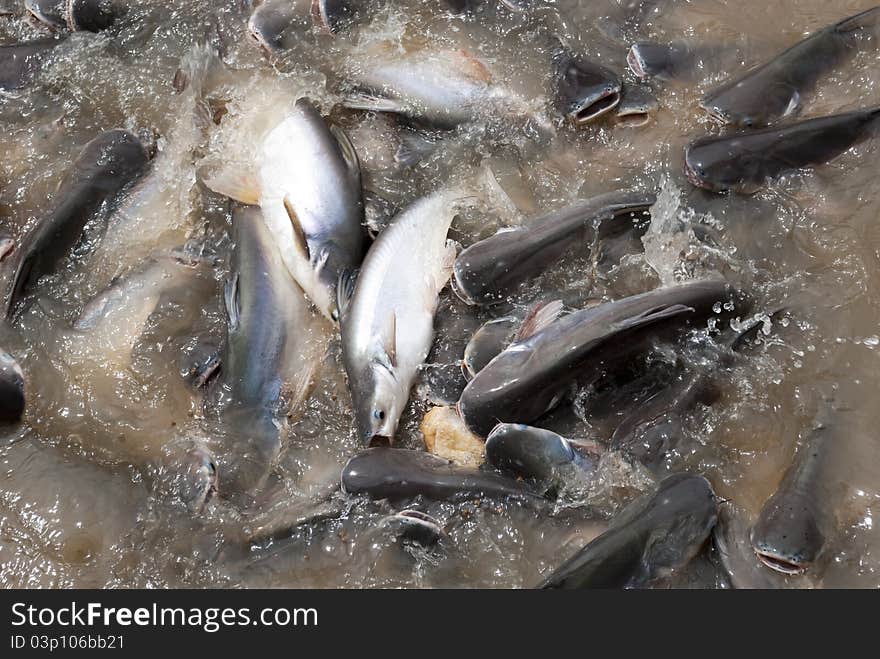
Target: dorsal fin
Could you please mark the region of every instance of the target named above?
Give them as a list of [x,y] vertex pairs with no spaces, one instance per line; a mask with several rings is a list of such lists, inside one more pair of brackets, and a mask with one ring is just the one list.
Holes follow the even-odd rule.
[[293,229],[293,240],[295,248],[307,261],[311,262],[311,256],[306,234],[302,226],[298,216],[288,196],[284,196],[283,204]]
[[337,282],[336,303],[336,309],[335,314],[336,320],[341,320],[345,315],[350,304],[351,299],[354,293],[358,272],[357,270],[348,269],[341,271]]
[[232,274],[226,281],[224,287],[224,299],[227,315],[227,324],[229,331],[234,331],[238,329],[240,322],[240,300],[238,282],[238,274]]
[[330,124],[329,129],[339,145],[347,169],[354,180],[360,181],[361,177],[360,165],[356,150],[350,138],[344,129],[339,126],[334,124]]
[[515,343],[526,339],[543,330],[557,319],[563,310],[563,303],[559,300],[554,300],[545,303],[541,301],[532,307],[520,326],[513,338],[512,342]]

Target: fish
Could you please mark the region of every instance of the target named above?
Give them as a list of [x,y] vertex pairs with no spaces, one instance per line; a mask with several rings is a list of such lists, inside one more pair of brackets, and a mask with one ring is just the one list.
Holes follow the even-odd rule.
[[23,415],[26,403],[24,374],[19,364],[12,355],[0,347],[0,424],[14,424],[19,422]]
[[557,82],[557,93],[556,100],[558,109],[568,121],[578,127],[592,123],[612,112],[621,101],[622,83],[618,75],[606,67],[582,57],[565,54],[559,57],[556,74]]
[[310,0],[265,0],[255,8],[248,19],[247,26],[248,34],[264,51],[270,57],[274,57],[291,47],[304,36],[305,17],[307,13],[306,5],[310,5]]
[[340,273],[360,267],[365,251],[364,211],[359,162],[353,146],[343,130],[327,122],[309,99],[301,97],[259,141],[259,150],[253,171],[230,167],[204,180],[210,189],[245,204],[259,205],[266,223],[290,273],[319,311],[327,318],[334,321],[338,319],[335,296]]
[[721,123],[750,128],[764,126],[797,113],[802,106],[803,96],[811,91],[822,77],[854,56],[859,48],[859,39],[867,33],[876,39],[880,7],[874,7],[858,14],[848,17],[815,33],[791,47],[769,62],[754,68],[743,75],[734,78],[706,94],[700,104],[710,116]]
[[122,11],[122,6],[111,0],[65,0],[64,15],[68,29],[72,31],[79,31],[100,32],[111,27]]
[[821,556],[826,544],[826,538],[831,520],[828,511],[831,497],[828,491],[828,467],[834,446],[839,438],[835,437],[835,421],[832,410],[823,410],[823,417],[814,422],[804,444],[796,454],[775,492],[764,504],[750,534],[751,544],[760,561],[769,568],[784,574],[802,574],[811,568]]
[[449,461],[423,451],[385,447],[371,447],[363,450],[349,459],[342,471],[341,481],[343,490],[352,495],[363,494],[372,499],[387,499],[399,500],[422,496],[436,500],[442,500],[478,496],[497,498],[511,497],[530,500],[541,499],[528,486],[521,482],[500,474],[468,467],[457,466]]
[[[118,429],[128,440],[120,444],[114,436],[106,439],[108,449],[106,457],[112,462],[123,461],[141,467],[147,467],[161,488],[185,504],[191,512],[202,512],[217,489],[217,471],[212,451],[198,438],[158,434],[152,429],[146,432],[133,425],[129,408],[118,409],[118,375],[132,367],[134,348],[163,298],[169,293],[194,290],[201,286],[198,279],[210,281],[205,262],[182,251],[154,254],[124,276],[119,277],[106,288],[88,301],[72,324],[64,350],[66,363],[89,375],[78,381],[78,386],[87,386],[91,408],[89,418],[102,428],[111,427]],[[88,426],[76,434],[89,437]],[[99,446],[89,444],[89,452],[95,451]],[[91,366],[86,370],[81,368],[84,363]]]
[[872,135],[880,111],[880,107],[876,107],[805,120],[782,126],[697,139],[687,147],[685,157],[685,174],[693,185],[714,192],[732,191],[751,195],[779,176],[806,167],[826,163]]
[[371,246],[357,275],[351,272],[340,275],[338,299],[343,357],[359,440],[366,445],[376,442],[392,443],[402,413],[418,370],[429,352],[434,336],[434,317],[439,301],[439,294],[450,278],[456,253],[455,243],[447,240],[447,231],[467,195],[456,188],[440,189],[413,203],[397,215]]
[[729,366],[733,362],[735,351],[744,345],[748,338],[764,328],[766,323],[784,312],[781,308],[767,313],[757,314],[736,328],[729,328],[715,341],[712,353],[706,358],[707,364],[698,370],[690,370],[676,377],[659,391],[630,411],[618,425],[610,439],[610,447],[634,458],[651,468],[658,468],[667,455],[683,437],[684,416],[698,404],[711,405],[721,395],[714,381],[719,370]]
[[685,43],[675,43],[667,44],[652,42],[639,42],[632,45],[627,55],[627,63],[630,70],[639,78],[643,80],[654,78],[661,80],[667,80],[680,79],[689,75],[695,65],[696,52]]
[[530,423],[557,405],[574,383],[597,377],[612,363],[623,359],[644,348],[643,340],[664,330],[698,322],[719,313],[726,302],[737,296],[723,281],[705,280],[667,287],[581,310],[562,317],[508,347],[481,370],[466,386],[458,403],[459,412],[468,427],[476,434],[486,436],[498,422]]
[[127,131],[115,129],[100,134],[86,145],[74,161],[54,196],[55,208],[20,239],[15,255],[14,268],[6,298],[6,317],[12,319],[24,297],[39,278],[54,271],[57,264],[77,242],[88,220],[105,202],[114,200],[120,191],[137,178],[145,170],[149,160],[147,152],[138,138]]
[[351,109],[396,114],[434,128],[453,129],[461,125],[489,121],[506,125],[512,122],[533,122],[538,130],[552,132],[551,124],[535,104],[500,83],[488,62],[471,50],[443,48],[411,49],[403,54],[390,43],[373,44],[371,50],[352,58],[358,63],[346,75],[353,88],[342,97],[342,105]]
[[219,439],[218,464],[221,492],[245,492],[259,487],[275,464],[291,416],[300,412],[315,383],[324,348],[323,331],[313,318],[303,292],[288,272],[273,236],[260,216],[261,210],[255,207],[238,207],[233,211],[232,224],[233,251],[224,297],[226,310],[227,338],[222,350],[220,375],[216,381],[218,403],[216,435]]
[[485,448],[487,465],[515,477],[526,479],[535,484],[537,490],[548,496],[554,495],[563,490],[588,483],[594,475],[599,450],[597,446],[570,441],[551,431],[522,424],[500,423],[492,430],[486,439]]
[[758,559],[749,541],[750,526],[745,512],[733,503],[728,501],[720,504],[718,522],[712,532],[712,540],[717,561],[732,587],[736,589],[777,589],[785,585],[781,574],[766,569]]
[[40,23],[54,30],[63,30],[67,28],[67,22],[65,13],[67,0],[24,0],[24,6],[27,12],[32,16]]
[[614,113],[615,124],[632,128],[642,127],[651,122],[659,107],[657,99],[652,92],[643,86],[625,87],[622,99]]
[[656,491],[637,499],[612,519],[609,528],[557,568],[539,587],[543,589],[625,588],[647,587],[685,566],[703,547],[717,520],[718,506],[713,489],[704,476],[683,472],[669,476],[661,481]]
[[313,24],[320,30],[326,33],[333,34],[343,31],[362,15],[367,13],[370,8],[370,3],[364,0],[311,0],[311,15]]
[[10,94],[18,92],[29,85],[40,68],[44,60],[61,41],[54,38],[42,38],[16,44],[0,45],[0,92]]
[[563,312],[563,306],[560,300],[536,303],[522,320],[512,315],[488,321],[475,332],[465,349],[462,361],[462,372],[467,380],[471,379],[510,344],[522,337],[528,336],[555,319]]
[[503,230],[464,249],[456,260],[454,270],[456,294],[468,304],[490,304],[502,301],[523,282],[538,274],[557,261],[581,239],[586,248],[592,236],[602,238],[621,233],[636,226],[648,217],[647,211],[656,201],[655,194],[630,191],[618,191],[579,201],[559,210],[549,212],[531,220],[525,226]]
[[433,547],[443,542],[450,542],[449,537],[442,525],[438,520],[427,514],[417,510],[404,510],[384,518],[381,524],[396,533],[400,542],[412,544],[423,547]]

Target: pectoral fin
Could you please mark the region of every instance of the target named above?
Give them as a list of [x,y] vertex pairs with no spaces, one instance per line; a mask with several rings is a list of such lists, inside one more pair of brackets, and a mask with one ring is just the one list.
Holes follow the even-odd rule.
[[297,214],[288,196],[285,196],[283,202],[285,210],[290,220],[293,231],[293,240],[295,249],[306,261],[311,262],[311,256],[306,234],[301,224]]
[[231,198],[242,203],[250,205],[258,205],[261,197],[261,191],[259,181],[249,172],[226,169],[217,174],[203,179],[206,186],[213,191]]
[[227,316],[227,324],[229,331],[234,331],[238,329],[240,322],[240,299],[237,274],[233,274],[226,280],[224,288],[224,300]]

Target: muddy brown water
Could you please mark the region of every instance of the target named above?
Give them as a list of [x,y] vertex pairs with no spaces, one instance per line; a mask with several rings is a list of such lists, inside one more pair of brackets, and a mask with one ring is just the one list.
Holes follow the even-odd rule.
[[[648,233],[618,262],[591,257],[588,243],[521,290],[501,310],[473,310],[446,289],[442,294],[431,364],[454,365],[472,332],[485,320],[541,299],[562,298],[572,309],[692,277],[719,274],[750,292],[760,308],[789,307],[789,315],[720,375],[722,397],[710,408],[699,408],[688,418],[687,437],[663,468],[701,470],[719,493],[754,515],[774,489],[826,394],[838,401],[837,451],[826,504],[836,519],[824,556],[805,578],[788,579],[782,586],[880,587],[880,531],[873,520],[880,507],[880,405],[880,188],[877,140],[861,144],[826,166],[789,175],[753,197],[713,195],[690,187],[681,170],[687,141],[719,130],[696,105],[700,95],[746,65],[764,60],[812,31],[871,6],[871,1],[788,0],[772,4],[710,0],[658,3],[642,22],[626,27],[625,40],[683,41],[707,47],[694,81],[655,84],[660,110],[647,127],[601,125],[576,130],[560,124],[552,138],[536,138],[511,124],[484,131],[480,125],[439,136],[432,151],[410,168],[394,162],[399,127],[382,117],[335,110],[339,82],[369,44],[389,39],[397,48],[454,47],[474,50],[538,108],[550,108],[549,34],[561,36],[570,47],[623,73],[625,47],[597,27],[615,15],[616,3],[561,0],[517,16],[487,0],[471,18],[451,17],[430,2],[388,1],[367,21],[335,37],[305,32],[291,52],[270,63],[246,34],[247,7],[241,2],[137,2],[109,33],[75,33],[59,43],[30,88],[0,99],[0,227],[16,239],[49,211],[52,193],[78,149],[99,131],[120,126],[157,139],[159,153],[172,151],[184,132],[193,142],[180,158],[155,159],[166,193],[150,211],[167,229],[134,248],[124,240],[102,242],[98,221],[57,274],[42,279],[33,303],[15,324],[2,330],[3,346],[18,357],[29,382],[25,422],[0,439],[0,586],[39,587],[529,587],[603,529],[619,507],[651,487],[651,476],[610,457],[590,497],[538,513],[520,504],[471,500],[457,503],[410,502],[443,522],[450,540],[440,551],[400,548],[382,521],[395,507],[334,495],[321,516],[288,532],[283,528],[318,511],[307,504],[338,481],[340,467],[357,449],[337,341],[332,342],[317,388],[291,431],[271,487],[243,510],[219,499],[198,517],[157,489],[150,461],[166,442],[202,432],[203,400],[180,380],[176,358],[195,325],[222,337],[221,287],[228,251],[228,203],[199,183],[198,168],[240,158],[246,139],[236,132],[236,121],[282,97],[308,95],[349,129],[362,162],[366,189],[393,210],[486,164],[525,216],[560,206],[578,197],[625,187],[660,192]],[[65,329],[90,297],[151,250],[196,241],[216,257],[213,271],[184,294],[162,302],[133,346],[130,359],[116,360]],[[880,50],[864,52],[826,78],[805,101],[805,117],[880,103]],[[633,394],[582,391],[543,423],[573,437],[607,438],[614,420],[634,402]],[[205,82],[203,108],[190,108],[172,84],[181,59],[196,41],[207,41],[220,52]],[[488,211],[457,219],[451,235],[465,245],[516,219]],[[399,445],[420,448],[419,420],[429,406],[426,386],[418,385],[400,424]],[[22,16],[0,15],[0,36],[5,44],[46,35]],[[703,557],[668,586],[715,587],[723,581]],[[278,531],[252,545],[242,539],[261,523]],[[211,114],[217,121],[180,128],[193,112]],[[659,346],[652,359],[669,360],[669,347]]]

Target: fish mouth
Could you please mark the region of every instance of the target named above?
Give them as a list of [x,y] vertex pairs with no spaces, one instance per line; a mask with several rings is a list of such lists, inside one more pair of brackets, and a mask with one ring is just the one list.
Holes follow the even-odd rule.
[[652,116],[648,110],[634,110],[616,114],[616,119],[617,123],[628,128],[637,128],[642,127],[650,123]]
[[710,191],[716,191],[715,187],[701,178],[694,169],[690,162],[685,158],[684,172],[687,179],[691,184],[698,188]]
[[478,304],[469,294],[465,292],[463,284],[460,280],[458,268],[454,268],[454,275],[451,279],[450,285],[456,297],[466,304],[472,306]]
[[367,448],[372,448],[379,447],[390,448],[393,442],[390,436],[379,434],[372,434],[365,443]]
[[621,94],[618,90],[609,89],[603,93],[594,100],[586,102],[576,110],[569,114],[569,116],[573,123],[578,126],[583,126],[596,121],[616,108],[619,104],[621,100]]
[[637,45],[633,45],[627,55],[627,63],[631,71],[639,78],[644,80],[649,77],[645,69],[645,63],[639,52]]
[[760,562],[769,568],[777,572],[788,575],[794,575],[803,574],[809,566],[809,564],[798,561],[789,557],[785,557],[775,552],[755,549],[756,554]]

